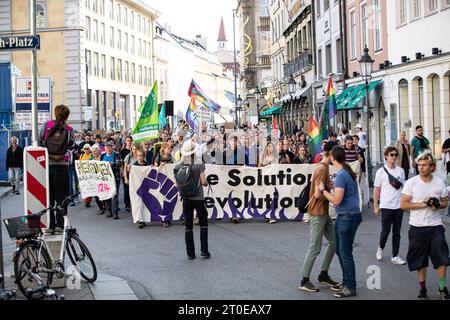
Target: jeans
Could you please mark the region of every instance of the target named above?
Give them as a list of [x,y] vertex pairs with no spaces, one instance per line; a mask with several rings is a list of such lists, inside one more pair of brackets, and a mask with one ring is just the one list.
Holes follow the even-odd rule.
[[129,190],[129,185],[124,182],[126,181],[122,178],[124,193],[124,199],[125,207],[130,209],[131,205]]
[[206,209],[204,200],[197,200],[183,199],[183,211],[185,215],[185,238],[187,254],[189,256],[195,256],[195,247],[194,242],[193,229],[194,209],[196,210],[199,221],[200,228],[201,252],[208,253],[208,219],[208,214]]
[[70,186],[70,194],[74,194],[78,192],[79,189],[78,185],[79,183],[78,178],[76,172],[75,166],[70,166],[69,168]]
[[21,171],[22,173],[22,169],[18,167],[10,167],[8,170],[8,177],[11,184],[11,186],[12,184],[17,192],[19,190]]
[[342,283],[344,287],[355,290],[356,288],[356,278],[355,265],[353,255],[353,244],[356,232],[362,220],[361,214],[346,214],[338,216],[335,223],[336,245],[336,251],[343,273],[343,279]]
[[403,216],[403,210],[399,209],[394,210],[388,209],[381,209],[381,218],[382,228],[380,236],[380,240],[379,244],[380,248],[384,249],[392,226],[392,257],[396,257],[399,252],[400,241],[401,237],[400,232],[402,224]]
[[[61,204],[66,197],[70,195],[69,172],[69,167],[65,165],[49,165],[49,185],[50,203],[50,207]],[[56,227],[64,228],[64,221],[63,216],[67,215],[67,205],[61,210],[56,210],[56,216],[55,214],[55,210],[50,210],[50,223],[49,228],[53,229]]]
[[322,240],[324,235],[328,242],[328,245],[323,259],[322,266],[322,271],[328,271],[335,253],[335,234],[332,220],[331,219],[328,214],[321,216],[311,216],[309,224],[310,226],[310,242],[309,249],[306,255],[302,274],[303,277],[309,278],[316,258],[320,255],[322,247]]
[[120,180],[116,180],[116,188],[117,192],[116,193],[113,197],[112,199],[104,200],[103,203],[105,210],[110,213],[114,214],[118,214],[119,208],[119,194]]

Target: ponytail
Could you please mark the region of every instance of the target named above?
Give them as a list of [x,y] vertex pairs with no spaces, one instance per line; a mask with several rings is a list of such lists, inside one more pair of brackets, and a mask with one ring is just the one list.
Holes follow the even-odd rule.
[[347,163],[343,163],[343,169],[351,176],[354,181],[356,181],[357,175],[355,173]]

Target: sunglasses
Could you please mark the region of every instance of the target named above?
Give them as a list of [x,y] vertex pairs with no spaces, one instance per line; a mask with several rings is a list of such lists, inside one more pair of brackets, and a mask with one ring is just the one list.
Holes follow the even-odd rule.
[[391,157],[396,157],[399,155],[396,153],[392,153],[388,155]]

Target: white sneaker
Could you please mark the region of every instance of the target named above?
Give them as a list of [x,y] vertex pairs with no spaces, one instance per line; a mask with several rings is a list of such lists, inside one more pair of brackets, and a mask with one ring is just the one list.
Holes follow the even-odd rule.
[[379,247],[378,248],[376,255],[376,259],[379,261],[381,261],[383,257],[383,249]]
[[391,261],[393,264],[401,265],[405,265],[406,263],[403,259],[398,256],[394,257],[393,258],[392,256]]

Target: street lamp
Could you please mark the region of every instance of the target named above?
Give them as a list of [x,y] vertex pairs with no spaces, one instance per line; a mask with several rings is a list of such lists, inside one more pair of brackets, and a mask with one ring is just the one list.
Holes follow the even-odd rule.
[[372,78],[372,70],[374,61],[369,54],[369,50],[366,45],[364,49],[364,53],[359,61],[360,65],[361,73],[362,78],[365,83],[366,97],[366,102],[365,113],[367,128],[367,160],[368,166],[367,171],[370,177],[369,167],[371,163],[370,159],[371,154],[369,144],[369,137],[371,129],[370,128],[370,112],[369,89],[369,82]]
[[293,98],[296,91],[297,84],[292,74],[291,73],[288,83],[288,91],[290,95],[291,99],[290,104],[291,109],[290,116],[291,123],[290,128],[290,133],[294,132],[293,131],[294,124],[293,113],[293,108],[294,102]]
[[[240,117],[240,113],[242,102],[243,101],[240,95],[238,95],[238,97],[236,101],[236,111],[235,115],[236,119],[235,118],[237,126],[239,126],[240,122],[239,120],[241,119],[239,119]],[[239,118],[238,115],[238,110],[239,111]]]

